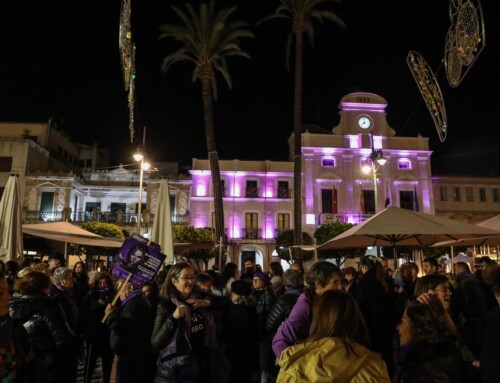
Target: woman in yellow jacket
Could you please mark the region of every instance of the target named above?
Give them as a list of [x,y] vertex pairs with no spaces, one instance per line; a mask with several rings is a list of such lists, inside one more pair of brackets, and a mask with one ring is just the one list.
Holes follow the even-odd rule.
[[390,381],[385,363],[380,356],[370,351],[367,347],[369,343],[367,331],[360,310],[352,297],[343,291],[332,290],[322,294],[313,307],[312,335],[304,342],[287,348],[282,354],[278,362],[281,369],[276,383],[309,382],[324,383],[389,383]]

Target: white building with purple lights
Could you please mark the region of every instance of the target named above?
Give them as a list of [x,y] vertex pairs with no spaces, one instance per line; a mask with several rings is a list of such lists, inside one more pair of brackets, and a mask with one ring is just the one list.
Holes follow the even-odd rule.
[[[329,132],[322,128],[307,126],[302,136],[302,176],[303,230],[312,236],[318,225],[336,220],[354,223],[360,222],[389,204],[434,214],[434,204],[428,139],[423,137],[395,137],[395,131],[387,124],[386,113],[387,101],[380,96],[370,93],[359,92],[346,95],[339,104],[340,123]],[[248,256],[254,256],[257,262],[267,269],[275,248],[275,239],[280,232],[293,229],[293,162],[223,160],[219,162],[224,190],[224,211],[226,230],[230,245],[228,252],[229,259],[239,265]],[[192,184],[190,207],[190,221],[196,227],[212,227],[213,207],[213,197],[208,160],[193,159],[191,174]],[[293,135],[289,140],[290,154],[293,149]],[[382,157],[386,160],[382,166],[377,161]]]

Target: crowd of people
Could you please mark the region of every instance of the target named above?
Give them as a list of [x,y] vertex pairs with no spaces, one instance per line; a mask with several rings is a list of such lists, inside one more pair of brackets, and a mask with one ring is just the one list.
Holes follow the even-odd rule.
[[422,271],[414,262],[405,262],[394,272],[389,269],[385,258],[361,257],[359,267],[340,268],[329,261],[318,261],[305,270],[299,261],[284,272],[279,262],[271,262],[268,273],[248,257],[240,274],[236,264],[228,262],[220,272],[213,270],[198,272],[189,262],[180,262],[163,268],[152,282],[138,288],[123,280],[116,280],[103,264],[95,271],[87,272],[84,262],[77,262],[72,269],[64,267],[64,260],[54,255],[46,263],[40,261],[19,265],[14,261],[0,262],[0,382],[75,383],[78,364],[84,365],[85,383],[90,383],[98,360],[101,360],[102,382],[109,383],[113,377],[117,383],[192,383],[353,382],[440,382],[500,382],[500,364],[496,362],[500,352],[500,267],[487,256],[479,260],[473,273],[466,263],[455,263],[454,274],[445,274],[434,258],[424,259]]

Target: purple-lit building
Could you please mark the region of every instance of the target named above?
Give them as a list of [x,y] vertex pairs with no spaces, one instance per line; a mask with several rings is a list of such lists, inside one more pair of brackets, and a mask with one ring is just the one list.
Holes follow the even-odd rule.
[[[358,92],[344,96],[339,105],[340,122],[330,132],[308,126],[302,136],[302,162],[303,230],[312,235],[319,224],[337,220],[356,223],[381,210],[389,204],[434,214],[434,205],[428,139],[423,137],[395,137],[395,132],[387,123],[386,114],[387,100],[375,94]],[[228,160],[220,162],[221,175],[224,185],[224,210],[226,230],[230,243],[229,258],[238,265],[248,255],[255,255],[257,261],[266,269],[275,248],[275,237],[282,231],[292,229],[293,215],[293,162],[255,161]],[[191,224],[197,227],[212,227],[213,197],[208,160],[193,159],[190,213]],[[377,162],[382,156],[386,161],[383,166]],[[289,142],[291,154],[293,149],[293,135]]]

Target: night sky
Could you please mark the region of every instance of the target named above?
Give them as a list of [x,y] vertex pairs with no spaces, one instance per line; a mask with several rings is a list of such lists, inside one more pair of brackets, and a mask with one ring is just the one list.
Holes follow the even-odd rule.
[[[500,84],[497,57],[500,44],[497,0],[482,0],[486,32],[486,47],[459,87],[451,88],[447,82],[443,64],[436,75],[443,92],[448,114],[449,129],[447,141],[440,143],[434,125],[406,63],[406,57],[410,49],[419,52],[436,71],[443,57],[446,34],[450,24],[447,0],[344,0],[331,8],[348,24],[344,30],[331,23],[316,27],[314,50],[307,42],[304,52],[303,122],[319,125],[330,130],[339,122],[337,103],[346,93],[358,90],[380,94],[388,101],[388,120],[399,136],[415,136],[419,134],[430,138],[434,174],[461,174],[500,176],[500,128],[498,88]],[[113,164],[132,162],[131,155],[136,145],[129,140],[127,95],[124,90],[118,45],[120,0],[3,0],[0,5],[0,121],[46,121],[51,117],[62,121],[64,128],[75,141],[90,144],[96,142],[112,151]],[[230,90],[222,80],[218,82],[219,97],[215,105],[215,127],[220,158],[286,160],[293,113],[293,72],[286,69],[285,45],[290,25],[288,21],[272,20],[255,27],[256,22],[275,10],[278,0],[217,0],[221,6],[236,4],[239,8],[232,18],[249,21],[256,38],[242,40],[242,48],[252,56],[251,60],[240,58],[228,59],[234,89]],[[165,74],[161,72],[161,59],[176,48],[172,40],[158,40],[158,27],[162,22],[178,20],[169,6],[185,1],[133,0],[132,30],[136,46],[137,128],[147,127],[147,156],[154,161],[178,161],[188,165],[192,157],[206,158],[200,84],[191,82],[192,68],[189,63],[177,63]]]

